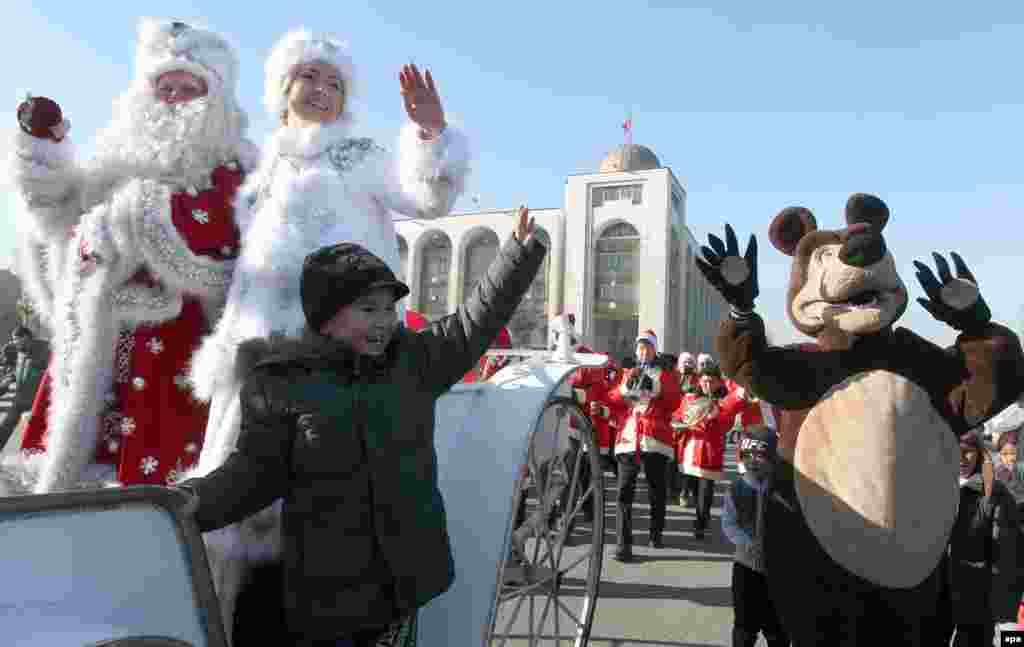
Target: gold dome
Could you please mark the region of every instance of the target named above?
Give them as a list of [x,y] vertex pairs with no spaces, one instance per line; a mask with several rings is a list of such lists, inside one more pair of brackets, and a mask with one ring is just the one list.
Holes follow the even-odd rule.
[[655,153],[643,145],[631,144],[619,147],[610,152],[601,163],[598,171],[605,172],[638,171],[656,169],[662,167]]

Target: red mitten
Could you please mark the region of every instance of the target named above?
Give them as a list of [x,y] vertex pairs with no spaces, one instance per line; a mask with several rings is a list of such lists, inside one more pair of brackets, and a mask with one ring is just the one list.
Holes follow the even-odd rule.
[[69,128],[69,124],[63,117],[60,106],[51,99],[44,97],[34,97],[30,95],[27,99],[20,104],[17,109],[18,124],[24,132],[34,137],[44,139],[50,139],[56,142],[61,141]]

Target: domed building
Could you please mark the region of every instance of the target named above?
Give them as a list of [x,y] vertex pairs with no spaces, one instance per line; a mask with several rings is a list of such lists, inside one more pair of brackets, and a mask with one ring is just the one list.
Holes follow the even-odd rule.
[[644,146],[635,144],[627,144],[610,152],[601,163],[599,169],[601,173],[629,171],[642,171],[662,168],[660,162],[652,150]]
[[[663,352],[714,352],[714,337],[727,310],[720,296],[709,286],[694,264],[700,248],[687,226],[686,193],[670,168],[663,166],[654,151],[643,145],[629,144],[612,150],[600,161],[597,172],[568,175],[561,207],[531,210],[549,253],[531,289],[510,325],[514,346],[543,347],[547,342],[547,322],[559,312],[575,313],[577,327],[588,347],[620,357],[632,354],[639,329],[654,329]],[[511,234],[514,209],[462,213],[435,220],[410,220],[396,222],[403,265],[401,272],[411,289],[409,305],[432,319],[451,313],[478,280],[498,252],[499,244]]]

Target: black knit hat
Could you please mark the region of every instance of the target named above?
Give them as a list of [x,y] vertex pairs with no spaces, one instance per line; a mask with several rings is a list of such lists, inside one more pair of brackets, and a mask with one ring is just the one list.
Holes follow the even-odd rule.
[[723,377],[721,369],[716,365],[712,364],[705,367],[704,370],[700,371],[700,376],[707,376],[722,379]]
[[351,304],[374,289],[389,288],[393,289],[396,301],[408,295],[410,291],[407,285],[397,279],[392,270],[379,258],[361,246],[353,243],[342,243],[321,248],[305,257],[300,283],[300,293],[303,309],[308,325],[315,331],[319,331],[323,325],[336,315],[341,308]]

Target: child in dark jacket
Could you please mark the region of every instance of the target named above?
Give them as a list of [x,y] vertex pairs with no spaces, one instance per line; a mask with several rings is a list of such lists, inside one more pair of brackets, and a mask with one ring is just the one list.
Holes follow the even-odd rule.
[[514,234],[459,310],[415,334],[397,325],[395,303],[410,291],[382,261],[357,245],[346,243],[320,249],[306,258],[301,279],[301,296],[309,331],[303,341],[278,342],[273,356],[258,363],[246,379],[241,395],[242,425],[237,449],[217,471],[179,486],[195,495],[190,505],[199,529],[205,532],[234,523],[283,498],[282,522],[285,613],[293,644],[305,647],[403,644],[415,630],[416,610],[448,589],[455,577],[444,507],[437,480],[434,432],[436,400],[473,367],[512,315],[539,268],[546,251],[532,235],[534,224],[523,208]]
[[751,425],[742,432],[740,441],[741,459],[747,469],[743,476],[734,481],[725,502],[722,523],[723,532],[736,548],[732,578],[734,609],[733,647],[752,647],[756,644],[758,633],[763,633],[769,647],[784,647],[790,644],[790,639],[782,626],[768,589],[764,551],[766,497],[770,492],[777,439],[774,430],[762,425]]
[[938,620],[945,633],[938,639],[947,645],[955,630],[954,647],[986,646],[993,644],[995,624],[1007,620],[1013,621],[1020,594],[1016,589],[1017,554],[1020,535],[1015,500],[1003,482],[994,477],[992,466],[978,430],[972,430],[960,438],[960,500],[957,518],[950,539],[948,555],[944,561],[946,589],[941,598]]

